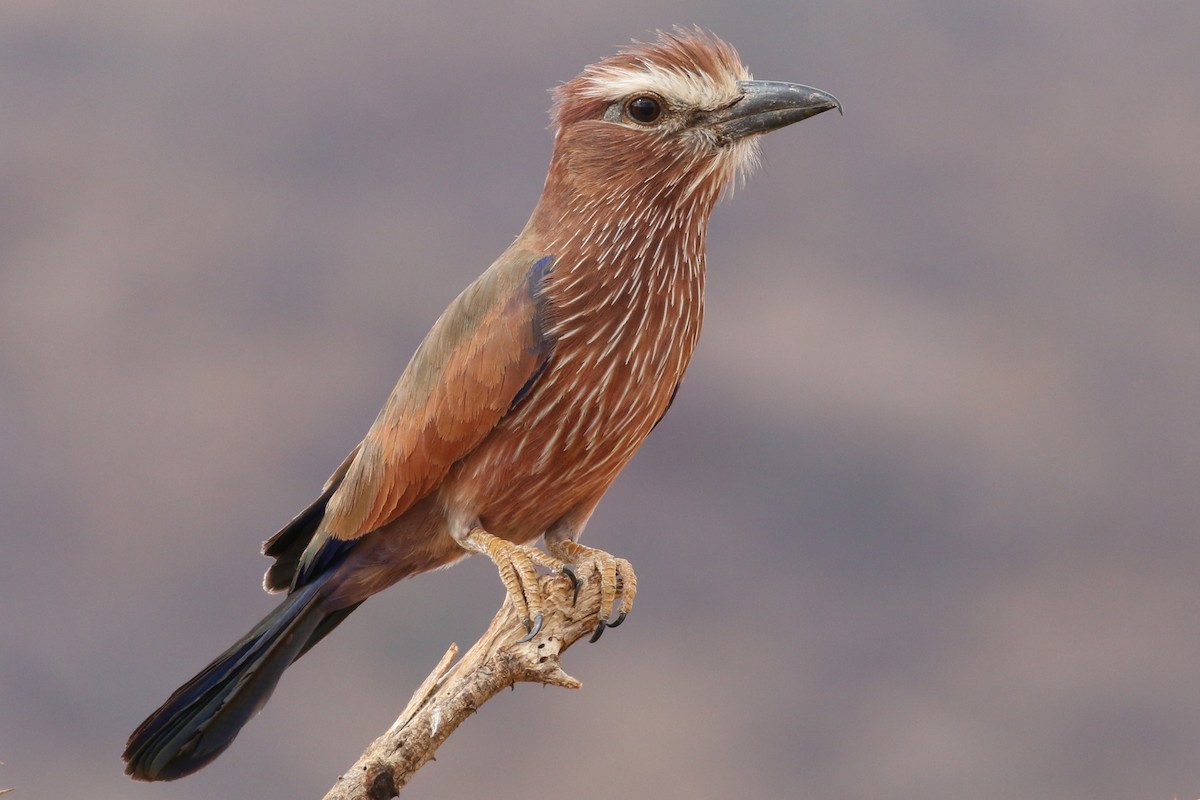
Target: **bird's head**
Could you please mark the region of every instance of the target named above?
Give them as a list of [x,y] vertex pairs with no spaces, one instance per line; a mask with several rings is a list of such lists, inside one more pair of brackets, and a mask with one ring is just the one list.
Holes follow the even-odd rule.
[[553,122],[556,128],[555,151],[548,183],[561,180],[563,189],[581,199],[625,200],[636,206],[638,197],[676,205],[711,207],[722,187],[757,162],[757,136],[840,106],[835,97],[810,87],[794,84],[753,80],[734,48],[704,30],[677,29],[670,33],[659,33],[657,42],[636,43],[587,68],[577,77],[554,90]]

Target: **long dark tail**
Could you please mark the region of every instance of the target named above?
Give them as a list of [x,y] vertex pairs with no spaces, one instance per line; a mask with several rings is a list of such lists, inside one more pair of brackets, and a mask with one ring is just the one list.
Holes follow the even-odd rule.
[[331,611],[320,608],[327,593],[322,590],[328,578],[328,573],[295,590],[249,633],[178,690],[131,734],[125,749],[126,773],[140,781],[174,780],[197,771],[220,755],[231,743],[248,720],[266,703],[286,668],[342,621],[357,605]]

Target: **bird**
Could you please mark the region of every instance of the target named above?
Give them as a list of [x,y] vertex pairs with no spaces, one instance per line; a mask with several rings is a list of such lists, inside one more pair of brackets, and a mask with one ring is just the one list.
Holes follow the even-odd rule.
[[448,306],[421,342],[369,430],[327,481],[318,497],[262,546],[272,559],[263,588],[287,596],[260,623],[177,691],[133,732],[123,753],[127,774],[138,781],[172,780],[191,774],[215,760],[270,697],[285,670],[371,596],[402,580],[481,552],[493,561],[530,640],[543,624],[538,569],[556,572],[573,581],[598,580],[601,598],[595,635],[624,621],[636,596],[636,575],[630,562],[578,541],[603,494],[671,406],[697,344],[703,316],[707,225],[717,198],[757,163],[760,135],[842,106],[834,96],[802,84],[754,80],[733,47],[701,28],[674,28],[647,42],[635,40],[554,89],[551,112],[554,146],[543,190],[526,225],[510,246]]

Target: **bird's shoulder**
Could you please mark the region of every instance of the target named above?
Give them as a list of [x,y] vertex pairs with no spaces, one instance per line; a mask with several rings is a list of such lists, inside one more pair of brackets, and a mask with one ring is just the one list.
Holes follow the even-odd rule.
[[391,521],[437,487],[455,462],[465,456],[487,435],[537,379],[552,347],[543,330],[541,284],[553,263],[553,255],[512,247],[452,302],[421,343],[350,463],[327,505],[320,531],[341,539],[354,539]]

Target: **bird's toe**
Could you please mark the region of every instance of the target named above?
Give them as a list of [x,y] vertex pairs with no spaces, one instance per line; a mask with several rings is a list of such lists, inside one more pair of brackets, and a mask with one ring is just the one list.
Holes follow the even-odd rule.
[[575,596],[577,600],[579,583],[584,580],[597,580],[600,592],[598,614],[600,622],[590,641],[597,641],[605,629],[622,624],[632,608],[637,589],[636,574],[628,560],[615,557],[604,551],[582,545],[571,539],[550,544],[551,555],[564,561],[564,570],[571,569],[570,575],[575,585]]
[[[486,554],[496,566],[514,610],[528,632],[519,642],[527,642],[539,634],[544,621],[543,604],[537,572],[538,567],[558,571],[564,570],[564,563],[529,545],[519,545],[497,537],[477,527],[469,533],[461,542],[465,549]],[[570,571],[569,575],[577,584],[578,578]]]

